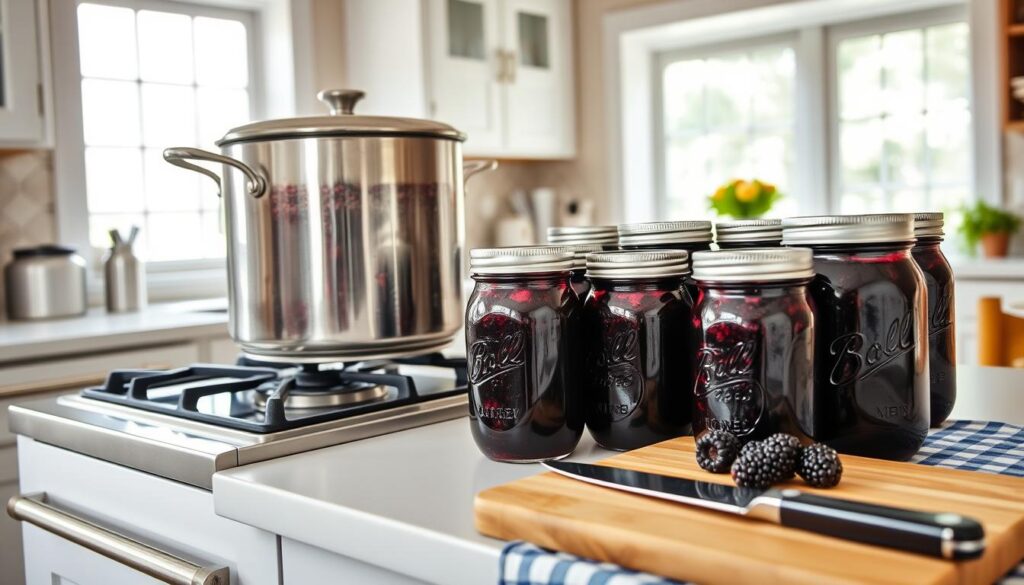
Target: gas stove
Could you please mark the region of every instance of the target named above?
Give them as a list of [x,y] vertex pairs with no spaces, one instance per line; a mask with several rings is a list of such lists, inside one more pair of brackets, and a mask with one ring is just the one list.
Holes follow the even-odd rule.
[[103,385],[84,389],[80,393],[23,403],[10,408],[11,431],[80,453],[207,489],[212,487],[212,474],[224,469],[465,416],[468,412],[465,361],[432,354],[413,358],[343,364],[278,364],[240,358],[236,365],[199,364],[171,370],[119,370],[111,372]]

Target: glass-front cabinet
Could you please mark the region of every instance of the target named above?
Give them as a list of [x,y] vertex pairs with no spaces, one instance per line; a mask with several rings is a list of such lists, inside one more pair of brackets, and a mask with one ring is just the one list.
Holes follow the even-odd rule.
[[39,0],[0,0],[0,147],[29,147],[45,145],[46,139],[46,128],[44,116],[44,100],[41,69],[43,51],[41,46],[39,25],[41,13]]
[[431,0],[431,66],[433,81],[431,92],[431,116],[454,125],[469,134],[465,152],[475,155],[530,157],[568,157],[574,154],[573,100],[571,8],[569,0]]

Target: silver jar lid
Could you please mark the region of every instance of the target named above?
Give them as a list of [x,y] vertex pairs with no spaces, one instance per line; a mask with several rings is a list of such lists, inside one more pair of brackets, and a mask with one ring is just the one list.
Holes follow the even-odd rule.
[[749,220],[723,221],[715,224],[717,242],[761,242],[778,241],[782,239],[782,219],[753,219]]
[[944,214],[941,212],[923,212],[914,214],[914,232],[916,237],[944,237]]
[[548,241],[553,244],[590,244],[613,245],[618,244],[618,234],[616,226],[559,226],[548,228]]
[[445,123],[428,120],[409,118],[359,115],[354,114],[355,103],[364,97],[364,92],[356,90],[332,89],[319,92],[317,98],[329,107],[330,115],[276,119],[254,122],[231,129],[225,136],[216,142],[218,147],[238,142],[304,138],[326,136],[389,136],[437,138],[464,141],[467,136]]
[[627,279],[632,278],[658,278],[681,277],[689,274],[689,253],[681,250],[653,250],[651,251],[615,251],[590,253],[587,257],[587,276],[593,278]]
[[713,240],[712,225],[710,221],[666,221],[664,222],[654,222],[623,224],[618,226],[619,244],[624,246],[629,245],[648,245],[694,243],[709,243]]
[[751,248],[739,250],[705,251],[695,252],[693,256],[693,279],[700,281],[727,282],[766,281],[778,281],[810,278],[814,275],[812,250],[805,248]]
[[586,269],[587,265],[587,256],[592,253],[601,252],[605,250],[602,244],[558,244],[550,247],[561,249],[572,252],[574,256],[573,266],[573,270],[577,270]]
[[556,272],[568,272],[573,266],[574,253],[564,248],[545,246],[530,246],[528,247],[482,248],[470,250],[470,273],[484,275],[515,274],[522,274]]
[[787,218],[783,220],[783,244],[788,246],[898,242],[911,241],[915,240],[913,216],[909,214],[871,214],[867,215],[851,215],[817,216]]

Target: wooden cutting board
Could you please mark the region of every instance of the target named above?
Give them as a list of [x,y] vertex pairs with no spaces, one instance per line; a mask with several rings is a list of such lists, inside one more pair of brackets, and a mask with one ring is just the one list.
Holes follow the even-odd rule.
[[[525,540],[543,547],[704,585],[744,583],[831,584],[838,583],[990,584],[1024,559],[1024,479],[843,455],[844,475],[840,486],[829,490],[812,490],[798,478],[785,484],[830,496],[927,511],[946,511],[974,517],[984,524],[988,546],[982,558],[958,563],[848,541],[595,486],[547,472],[479,492],[475,502],[476,527],[482,534],[506,540]],[[695,464],[693,437],[676,439],[606,459],[600,464],[661,474],[732,484],[729,476],[706,473]]]

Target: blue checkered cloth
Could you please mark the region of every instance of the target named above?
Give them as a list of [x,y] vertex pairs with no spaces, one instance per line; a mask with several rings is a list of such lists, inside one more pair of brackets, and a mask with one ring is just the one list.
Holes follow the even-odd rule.
[[[922,448],[912,461],[921,464],[957,469],[1024,477],[1024,427],[1001,423],[959,420],[948,422],[930,434]],[[611,563],[601,563],[565,553],[547,551],[529,543],[517,541],[509,543],[503,550],[499,562],[499,585],[683,585],[676,581],[641,572],[632,571]],[[1024,560],[1000,581],[998,585],[1024,585]]]

